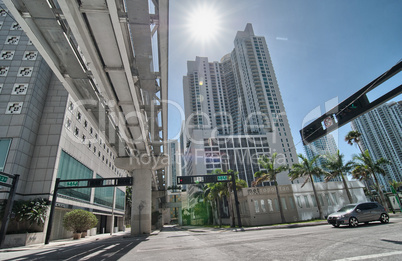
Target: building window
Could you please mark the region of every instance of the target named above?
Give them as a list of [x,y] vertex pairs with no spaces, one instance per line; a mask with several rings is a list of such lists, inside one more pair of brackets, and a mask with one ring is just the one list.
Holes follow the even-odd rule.
[[318,195],[318,196],[321,206],[322,206],[326,205],[324,203],[324,199],[323,198],[324,196],[325,195],[322,194]]
[[2,77],[6,77],[8,73],[9,69],[9,67],[7,66],[1,66],[0,69],[0,76]]
[[306,208],[310,208],[310,203],[307,195],[305,195],[304,198],[306,204]]
[[77,115],[77,117],[76,117],[78,121],[81,121],[82,116],[81,112],[78,112]]
[[0,139],[0,171],[4,171],[7,158],[11,143],[12,139]]
[[312,200],[314,208],[315,207],[317,207],[317,203],[316,199],[314,195],[310,195],[310,196]]
[[71,120],[67,118],[66,120],[65,127],[68,129],[70,129],[71,125]]
[[0,56],[0,60],[12,60],[14,55],[15,51],[2,51]]
[[328,193],[325,193],[326,203],[327,201],[328,206],[331,206],[332,204],[330,197]]
[[338,204],[338,202],[337,197],[335,192],[331,193],[333,201],[337,206]]
[[300,196],[296,196],[296,201],[299,208],[303,208],[301,198]]
[[290,205],[290,209],[295,209],[295,205],[294,200],[292,197],[289,197],[288,200]]
[[260,211],[259,207],[258,200],[254,200],[255,212],[255,213],[259,213]]
[[281,198],[281,200],[282,206],[284,210],[287,210],[287,206],[285,198]]
[[279,207],[278,200],[277,198],[274,198],[274,201],[275,211],[279,211]]
[[21,114],[22,110],[22,106],[25,104],[22,102],[9,102],[7,105],[6,115],[7,114]]
[[265,201],[266,200],[262,199],[260,200],[261,206],[261,208],[263,212],[266,212]]
[[[63,179],[61,180],[68,179],[91,179],[93,174],[92,170],[87,167],[74,158],[68,154],[66,152],[62,151],[60,159],[57,177]],[[73,188],[69,189],[64,189],[59,191],[59,193],[70,197],[77,198],[82,200],[89,201],[91,194],[91,188],[84,188],[76,189]]]

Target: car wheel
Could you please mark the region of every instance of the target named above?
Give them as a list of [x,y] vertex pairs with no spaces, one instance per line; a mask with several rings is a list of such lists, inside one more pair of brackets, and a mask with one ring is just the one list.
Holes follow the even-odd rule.
[[339,223],[331,224],[335,227],[337,228],[341,225]]
[[389,216],[387,214],[383,213],[382,215],[381,213],[380,219],[381,223],[388,223],[389,221]]
[[352,227],[357,227],[358,226],[358,222],[357,218],[353,217],[352,216],[349,220],[349,226]]

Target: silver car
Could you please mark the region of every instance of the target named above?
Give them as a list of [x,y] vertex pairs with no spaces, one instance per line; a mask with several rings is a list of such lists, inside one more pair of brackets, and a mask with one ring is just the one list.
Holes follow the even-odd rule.
[[372,221],[379,221],[382,223],[389,223],[389,217],[384,207],[376,202],[367,202],[363,203],[352,204],[346,205],[336,212],[329,215],[327,219],[328,223],[333,225],[334,227],[338,227],[341,225],[348,225],[352,227],[357,227],[359,223],[368,223]]

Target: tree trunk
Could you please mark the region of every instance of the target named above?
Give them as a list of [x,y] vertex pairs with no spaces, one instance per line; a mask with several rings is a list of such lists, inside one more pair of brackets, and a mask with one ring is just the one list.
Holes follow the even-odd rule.
[[285,223],[286,222],[285,219],[283,211],[282,204],[278,188],[277,182],[275,181],[274,180],[275,184],[277,197],[279,205],[280,212],[282,223]]
[[218,223],[217,211],[216,202],[216,198],[215,200],[211,200],[212,210],[212,219],[213,219],[212,221],[213,225],[217,225]]
[[217,201],[218,216],[219,220],[219,226],[220,228],[222,227],[222,223],[221,210],[220,203],[220,199],[218,196]]
[[347,194],[347,196],[348,198],[350,203],[352,204],[353,202],[353,200],[349,189],[345,178],[343,174],[341,172],[340,174]]
[[320,219],[325,219],[325,216],[324,218],[320,202],[318,198],[318,194],[317,194],[313,178],[310,174],[309,176],[312,183],[313,190],[317,205],[319,213]]
[[382,204],[388,212],[389,208],[388,205],[385,199],[383,192],[376,176],[374,173],[372,173],[377,186],[379,195],[382,202]]
[[235,227],[236,226],[235,223],[235,218],[233,202],[231,196],[231,194],[230,189],[228,184],[228,188],[229,196],[228,194],[229,207],[229,211],[231,218],[231,227]]

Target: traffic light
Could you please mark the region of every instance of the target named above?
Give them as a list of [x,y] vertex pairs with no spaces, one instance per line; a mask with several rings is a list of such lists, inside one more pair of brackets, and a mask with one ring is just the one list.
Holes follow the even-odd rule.
[[177,179],[177,184],[192,184],[192,177],[190,176],[178,176]]
[[216,181],[216,175],[206,175],[204,178],[204,183],[215,183]]
[[127,177],[123,178],[117,178],[116,181],[116,185],[121,186],[128,186],[132,185],[132,182],[133,178],[131,177]]
[[347,123],[367,111],[368,108],[370,103],[366,95],[363,95],[357,99],[351,101],[347,100],[339,105],[339,111],[336,115],[337,121],[338,121],[338,125],[341,126]]
[[88,186],[91,187],[99,187],[103,186],[103,183],[104,179],[90,179],[92,180],[88,180]]
[[316,120],[304,128],[300,130],[300,134],[302,138],[303,142],[304,145],[308,144],[312,142],[320,137],[324,136],[326,132],[327,131],[323,129],[321,122]]

